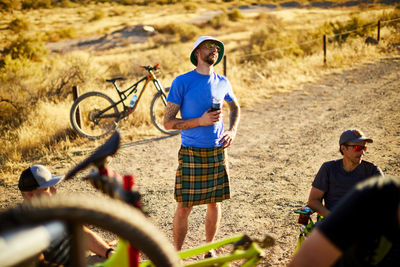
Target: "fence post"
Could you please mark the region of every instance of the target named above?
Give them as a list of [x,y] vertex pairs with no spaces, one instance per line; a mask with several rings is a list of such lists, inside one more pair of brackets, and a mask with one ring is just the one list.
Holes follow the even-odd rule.
[[323,38],[323,46],[324,58],[323,60],[325,66],[326,64],[326,36],[324,33]]
[[[79,96],[79,90],[78,86],[74,86],[72,87],[73,95],[73,101],[75,101]],[[81,116],[80,112],[79,107],[76,110],[76,121],[78,126],[81,127]]]
[[223,60],[223,66],[224,76],[227,77],[227,59],[226,55],[224,55]]
[[381,22],[382,21],[378,20],[377,31],[377,40],[379,43],[380,39],[380,34]]

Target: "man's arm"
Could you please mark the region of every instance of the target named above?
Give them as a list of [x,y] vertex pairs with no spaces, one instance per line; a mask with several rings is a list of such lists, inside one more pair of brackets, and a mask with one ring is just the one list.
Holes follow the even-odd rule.
[[322,205],[322,199],[324,195],[325,192],[316,188],[313,185],[310,191],[309,198],[307,204],[307,205],[315,211],[320,215],[324,217],[328,216],[328,215],[330,212],[326,207]]
[[321,232],[316,227],[311,233],[308,238],[304,241],[299,250],[288,266],[291,267],[307,267],[312,266],[319,267],[332,266],[342,254],[342,251],[337,247]]
[[180,109],[179,105],[172,102],[167,102],[166,112],[164,118],[164,126],[166,130],[175,129],[187,129],[196,127],[201,126],[206,126],[214,124],[220,119],[221,114],[221,110],[210,112],[206,111],[201,117],[188,119],[180,119],[176,117]]
[[230,112],[230,121],[230,126],[229,130],[224,132],[221,141],[220,139],[220,143],[223,143],[222,147],[225,148],[230,146],[234,139],[236,135],[237,130],[240,119],[240,107],[237,100],[235,98],[233,101],[229,102],[228,103],[229,108]]
[[[105,241],[98,235],[94,232],[84,226],[83,229],[87,239],[88,249],[92,252],[101,257],[106,258],[106,253],[109,248],[110,248],[109,244]],[[107,256],[110,256],[114,253],[112,252]]]

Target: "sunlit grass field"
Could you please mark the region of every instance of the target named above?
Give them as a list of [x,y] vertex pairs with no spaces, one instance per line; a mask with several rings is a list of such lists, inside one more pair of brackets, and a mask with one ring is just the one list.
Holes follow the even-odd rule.
[[[33,161],[50,162],[55,159],[65,158],[69,151],[76,147],[93,147],[99,143],[89,142],[73,133],[69,120],[69,111],[73,101],[71,87],[76,84],[82,93],[89,91],[101,91],[116,99],[115,91],[104,79],[119,76],[127,77],[129,82],[120,84],[126,86],[145,74],[140,65],[160,64],[163,73],[160,78],[164,86],[169,86],[175,76],[193,69],[189,57],[194,41],[201,35],[212,35],[223,41],[226,47],[227,65],[227,75],[243,108],[252,109],[254,104],[278,94],[303,89],[302,85],[311,82],[316,82],[325,74],[336,72],[366,62],[372,62],[387,54],[399,53],[400,34],[399,28],[390,24],[382,25],[379,45],[365,45],[366,36],[377,37],[376,21],[400,17],[397,6],[363,5],[354,7],[325,9],[311,8],[283,8],[278,5],[275,9],[255,8],[250,1],[184,1],[176,4],[126,5],[105,3],[25,10],[2,11],[0,22],[0,47],[3,51],[0,60],[0,109],[1,129],[0,184],[6,185],[15,184],[15,173]],[[142,43],[125,42],[123,46],[105,50],[77,49],[54,53],[47,48],[48,43],[64,44],[69,40],[111,34],[126,27],[140,24],[153,26],[157,33]],[[149,112],[151,100],[155,91],[150,86],[136,112],[126,121],[122,121],[119,126],[124,133],[124,142],[162,136],[151,123]],[[355,21],[361,25],[369,25],[342,42],[335,42],[335,30],[350,30],[345,27]],[[323,64],[322,35],[328,34],[327,55],[327,64]],[[223,63],[214,69],[223,74]],[[274,4],[283,1],[269,1]]]

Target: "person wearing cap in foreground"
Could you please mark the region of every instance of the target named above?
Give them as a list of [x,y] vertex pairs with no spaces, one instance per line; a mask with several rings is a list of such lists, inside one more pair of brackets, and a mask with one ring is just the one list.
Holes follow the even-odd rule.
[[[63,175],[57,175],[53,176],[49,170],[45,166],[37,164],[29,167],[22,172],[19,180],[18,187],[25,201],[30,201],[34,198],[41,197],[50,197],[57,193],[55,186],[63,179]],[[43,252],[44,260],[49,263],[67,266],[70,264],[70,247],[69,243],[70,239],[66,232],[63,239],[54,241],[47,250]],[[86,227],[82,227],[88,243],[88,250],[103,258],[107,258],[113,254],[113,250],[110,245],[94,232]]]
[[[179,164],[176,175],[174,198],[178,202],[173,222],[174,245],[177,250],[181,250],[188,229],[188,218],[194,205],[207,204],[205,226],[206,242],[213,241],[217,231],[221,216],[221,209],[220,202],[230,198],[230,193],[228,171],[226,163],[226,150],[232,143],[235,137],[240,117],[240,108],[232,87],[227,78],[214,72],[213,67],[220,62],[224,54],[224,43],[210,36],[201,36],[194,44],[190,57],[191,61],[196,68],[175,78],[168,96],[164,125],[166,129],[181,129],[181,146],[178,156]],[[229,108],[229,114],[230,124],[228,130],[224,129],[222,118],[222,109],[223,101],[226,101]],[[211,251],[207,256],[214,256],[215,251]],[[176,118],[179,110],[182,118]]]
[[384,177],[372,177],[360,183],[343,198],[332,211],[330,215],[317,225],[304,242],[288,266],[293,267],[309,267],[335,266],[364,267],[372,266],[379,267],[390,267],[399,266],[400,260],[400,176],[386,176]]
[[[318,172],[313,182],[309,196],[307,205],[323,217],[327,217],[331,210],[337,203],[347,193],[358,183],[372,176],[383,176],[381,169],[372,163],[362,159],[367,148],[366,144],[374,141],[366,137],[359,129],[348,129],[341,134],[339,141],[339,151],[342,155],[342,159],[335,160],[323,163]],[[321,203],[323,199],[325,206]]]

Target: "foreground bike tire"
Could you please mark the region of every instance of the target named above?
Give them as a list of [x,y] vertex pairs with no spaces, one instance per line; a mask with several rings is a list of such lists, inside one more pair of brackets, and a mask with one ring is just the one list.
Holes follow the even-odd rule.
[[[163,124],[164,116],[166,108],[166,105],[163,100],[164,95],[160,92],[157,92],[154,96],[151,103],[150,110],[151,119],[156,128],[163,133],[170,135],[175,135],[179,134],[179,130],[166,130]],[[164,89],[167,94],[168,93],[170,89],[169,87]]]
[[57,195],[50,198],[46,198],[36,199],[30,203],[25,203],[12,209],[10,209],[0,214],[0,231],[9,230],[18,226],[41,223],[49,221],[58,220],[69,223],[80,224],[84,225],[88,224],[96,226],[113,233],[128,241],[143,253],[153,262],[155,266],[181,266],[180,261],[175,250],[163,233],[158,230],[140,211],[131,206],[117,200],[100,197],[88,196],[77,194],[69,194],[67,195]]
[[[70,111],[70,121],[73,128],[78,134],[92,140],[104,137],[112,133],[116,128],[119,116],[119,111],[113,100],[105,94],[100,92],[89,92],[82,95],[75,100]],[[108,108],[110,108],[99,117],[99,112]]]

